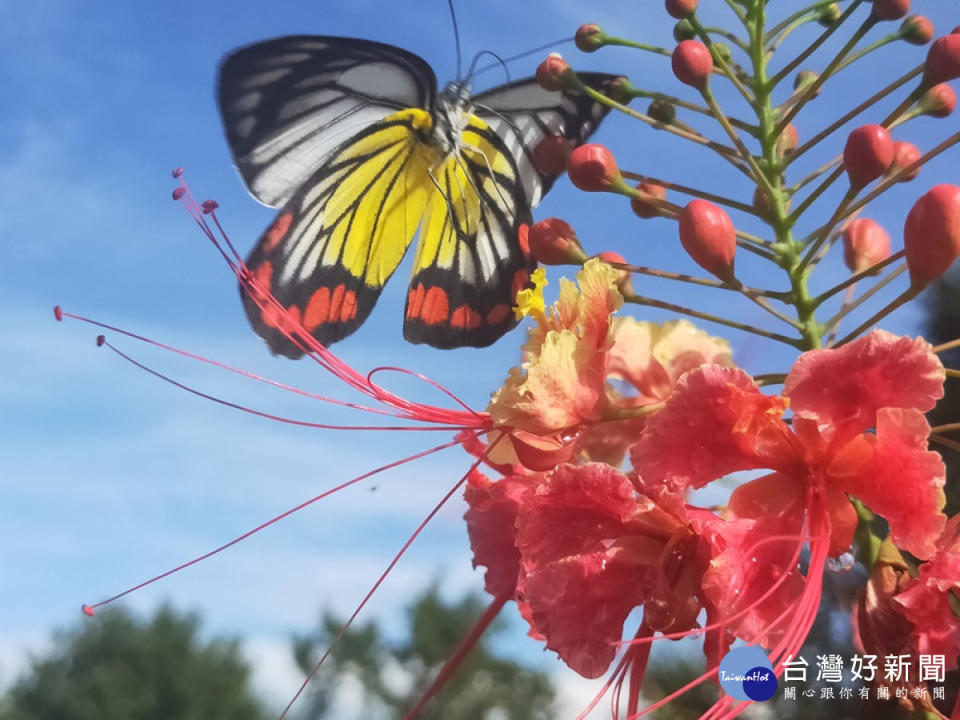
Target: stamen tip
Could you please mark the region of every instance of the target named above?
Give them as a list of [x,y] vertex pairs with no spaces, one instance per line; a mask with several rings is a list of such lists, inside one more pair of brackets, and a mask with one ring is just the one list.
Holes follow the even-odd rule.
[[96,343],[97,347],[102,347],[105,343],[105,336],[101,334],[102,335],[98,335],[96,339]]
[[216,210],[219,206],[215,200],[210,199],[203,202],[201,207],[204,214],[209,214]]
[[94,608],[86,604],[82,604],[82,610],[84,614],[92,618],[95,614]]
[[63,312],[61,307],[58,305],[54,307],[54,315],[55,319],[59,322],[63,320]]
[[182,176],[184,172],[184,168],[181,166],[179,166],[172,171],[172,176],[174,179],[178,179]]
[[172,198],[177,201],[181,199],[185,194],[187,190],[183,187],[177,187],[172,194]]

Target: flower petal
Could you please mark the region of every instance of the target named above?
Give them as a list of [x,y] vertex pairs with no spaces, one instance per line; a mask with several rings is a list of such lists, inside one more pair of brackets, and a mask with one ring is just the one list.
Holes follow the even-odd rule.
[[874,443],[873,456],[850,476],[833,476],[833,482],[864,502],[868,508],[884,517],[889,523],[891,536],[896,545],[923,559],[931,558],[936,551],[936,542],[944,527],[946,518],[941,511],[945,503],[944,491],[945,469],[939,454],[927,450],[929,426],[924,416],[917,410],[884,408],[877,412],[875,438],[869,435],[863,436]]
[[944,369],[927,341],[897,336],[882,330],[875,331],[840,348],[815,350],[804,353],[795,363],[785,382],[784,395],[790,397],[791,407],[796,415],[814,418],[823,425],[830,425],[842,434],[854,434],[875,426],[877,410],[885,407],[910,408],[925,412],[932,409],[943,393]]

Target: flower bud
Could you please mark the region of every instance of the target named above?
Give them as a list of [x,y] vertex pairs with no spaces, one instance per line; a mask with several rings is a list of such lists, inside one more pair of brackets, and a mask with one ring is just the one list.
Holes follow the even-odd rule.
[[[648,219],[656,217],[661,214],[657,206],[639,197],[633,197],[630,202],[633,211],[639,218]],[[661,186],[646,182],[641,182],[635,187],[638,191],[657,200],[665,200],[666,196],[666,190]]]
[[566,169],[569,156],[573,149],[572,141],[560,135],[548,135],[535,146],[532,155],[533,165],[541,173],[545,175],[558,175],[563,173]]
[[910,0],[873,0],[872,18],[879,21],[897,20],[906,16],[910,9],[911,4]]
[[940,83],[927,90],[918,102],[918,106],[924,113],[933,117],[941,118],[948,117],[953,111],[956,105],[956,95],[952,88],[946,83]]
[[789,124],[781,134],[776,143],[775,147],[777,155],[781,159],[791,154],[798,147],[798,133],[796,128],[793,124]]
[[960,187],[948,184],[942,184],[934,187],[916,202],[907,217],[904,229],[904,246],[912,287],[918,290],[923,288],[946,272],[960,254]]
[[674,105],[666,101],[658,100],[653,100],[649,105],[647,113],[653,119],[664,124],[670,124],[674,122],[676,118],[676,109]]
[[616,163],[610,151],[604,146],[597,144],[586,144],[575,149],[570,155],[567,166],[569,176],[574,185],[584,191],[593,192],[608,191],[616,184],[623,182]]
[[711,72],[713,68],[713,60],[709,50],[704,44],[696,40],[685,40],[677,45],[672,55],[672,67],[674,75],[682,82],[701,90],[706,87]]
[[[793,86],[795,91],[801,91],[814,84],[818,80],[819,75],[813,71],[805,70],[796,75]],[[818,88],[813,97],[817,97],[822,90]]]
[[627,77],[623,76],[618,76],[605,82],[602,86],[602,90],[604,95],[621,104],[627,104],[635,96],[636,90]]
[[593,52],[601,48],[606,44],[607,36],[598,24],[590,23],[579,27],[575,35],[575,44],[577,48],[584,52]]
[[568,63],[557,53],[551,53],[538,67],[535,74],[536,81],[543,89],[554,92],[563,89],[573,78],[573,72]]
[[681,20],[673,27],[673,36],[676,42],[678,43],[695,38],[697,35],[696,30],[692,24],[687,20]]
[[894,150],[892,138],[884,128],[878,125],[866,125],[852,131],[849,136],[843,153],[844,163],[852,187],[860,188],[884,174],[894,160]]
[[698,4],[698,0],[666,0],[665,5],[667,13],[672,17],[681,20],[688,18],[697,10]]
[[725,63],[729,63],[732,59],[732,53],[730,47],[724,43],[716,42],[718,43],[712,43],[712,50],[716,59],[724,62]]
[[[887,174],[892,175],[912,165],[923,156],[920,150],[914,144],[904,141],[896,141],[894,144],[894,160],[889,169]],[[919,166],[908,173],[900,177],[899,182],[907,182],[913,180],[919,174],[921,167]]]
[[[630,296],[635,294],[631,279],[631,273],[626,270],[618,270],[615,284],[623,296]],[[623,256],[614,251],[604,251],[594,256],[604,262],[610,264],[621,264],[626,265],[627,261]]]
[[870,218],[858,218],[850,223],[843,232],[844,260],[851,273],[859,273],[889,257],[891,249],[891,243],[889,235],[884,228]]
[[835,3],[821,8],[817,14],[817,22],[823,26],[828,27],[838,20],[842,13],[840,7]]
[[930,20],[924,16],[918,15],[909,15],[902,23],[899,30],[900,37],[909,43],[916,45],[924,45],[928,43],[932,40],[934,33],[934,27]]
[[562,219],[556,218],[549,218],[536,223],[530,227],[528,237],[530,252],[537,261],[545,265],[583,264],[587,258],[572,227]]
[[960,77],[960,34],[951,34],[935,40],[929,49],[925,64],[923,83],[928,87],[952,80]]
[[709,272],[726,282],[734,279],[733,269],[736,246],[736,237],[734,227],[727,213],[717,206],[703,199],[694,199],[682,210],[679,217],[679,229],[681,244],[694,261]]

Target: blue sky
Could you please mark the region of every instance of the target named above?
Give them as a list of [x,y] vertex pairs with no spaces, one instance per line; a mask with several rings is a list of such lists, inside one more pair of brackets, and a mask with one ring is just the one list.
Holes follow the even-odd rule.
[[[0,686],[21,668],[26,650],[40,648],[50,629],[78,620],[79,608],[220,543],[325,488],[386,462],[442,442],[438,435],[369,436],[294,428],[249,417],[181,393],[94,347],[95,331],[78,324],[57,325],[50,310],[55,304],[313,391],[342,395],[336,382],[309,363],[273,358],[247,326],[229,273],[171,196],[170,169],[183,164],[196,195],[219,200],[222,219],[242,252],[249,248],[273,215],[248,197],[230,161],[213,98],[218,58],[239,45],[282,34],[305,33],[358,36],[404,46],[431,62],[441,83],[455,75],[454,47],[446,4],[439,0],[347,3],[247,2],[83,3],[73,0],[36,3],[0,0],[0,78],[8,97],[0,123],[0,227],[5,259],[0,269],[0,299],[7,325],[0,360],[0,593]],[[361,486],[312,508],[224,555],[134,595],[129,604],[144,611],[164,600],[202,611],[210,631],[244,634],[259,664],[260,682],[281,700],[297,682],[285,665],[288,635],[311,627],[321,605],[349,612],[412,528],[469,464],[461,451],[449,450]],[[581,22],[597,21],[611,32],[670,47],[670,21],[657,3],[615,0],[588,14],[580,3],[492,1],[457,5],[465,56],[486,48],[507,56],[572,33]],[[443,352],[406,345],[401,341],[402,269],[363,328],[335,350],[361,371],[386,362],[427,373],[480,409],[518,358],[522,334],[513,333],[490,349]],[[580,194],[562,179],[535,216],[562,215],[577,228],[589,252],[614,249],[638,263],[702,275],[679,249],[675,227],[665,220],[637,221],[621,198]],[[613,149],[623,167],[749,200],[751,189],[713,155],[622,117],[610,117],[596,137]],[[398,626],[404,599],[439,575],[451,595],[480,586],[480,574],[472,571],[459,501],[430,526],[372,604],[370,613]],[[126,342],[121,347],[186,383],[256,407],[317,421],[344,420],[342,413]],[[922,60],[924,50],[900,44],[884,49],[875,65],[848,69],[799,119],[801,142],[848,105]],[[694,97],[670,77],[667,59],[619,49],[585,56],[568,44],[560,49],[580,68],[628,73],[635,85]],[[896,247],[908,205],[934,183],[950,180],[949,158],[939,158],[914,183],[898,187],[870,215],[890,229]],[[735,316],[746,323],[766,322],[761,311],[743,300],[638,280],[639,292]],[[763,340],[730,332],[736,359],[753,372],[784,372],[793,356]],[[947,133],[949,121],[919,120],[895,135],[927,149]],[[507,649],[557,671],[557,664],[519,632]],[[926,3],[923,10],[944,31],[960,20],[947,3]],[[744,278],[781,287],[746,256],[737,260]],[[907,309],[884,326],[914,332],[919,312]],[[797,164],[814,168],[840,149],[837,140]],[[823,269],[823,286],[846,275],[837,256]],[[533,57],[510,68],[516,78],[533,72]],[[734,95],[718,93],[733,114],[744,114]],[[425,401],[436,397],[411,384],[407,389]],[[718,2],[708,20],[728,21]],[[483,78],[492,85],[503,81],[496,70]],[[815,207],[830,212],[832,194]]]

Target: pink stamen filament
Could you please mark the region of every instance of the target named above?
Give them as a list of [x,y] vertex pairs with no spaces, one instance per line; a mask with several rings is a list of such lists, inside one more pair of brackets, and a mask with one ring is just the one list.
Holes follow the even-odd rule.
[[492,443],[485,454],[476,460],[457,482],[434,507],[409,537],[358,605],[327,649],[308,674],[277,720],[284,720],[292,707],[304,691],[312,679],[370,599],[425,527],[437,514],[443,506],[462,486],[468,477],[481,463],[487,454],[493,450],[499,440]]
[[214,549],[131,587],[115,595],[91,605],[83,605],[82,608],[87,615],[92,615],[94,610],[112,603],[119,599],[169,576],[194,565],[219,553],[235,545],[287,517],[337,492],[387,470],[426,456],[447,448],[461,444],[460,440],[453,440],[376,468],[341,484],[309,499],[281,513]]

